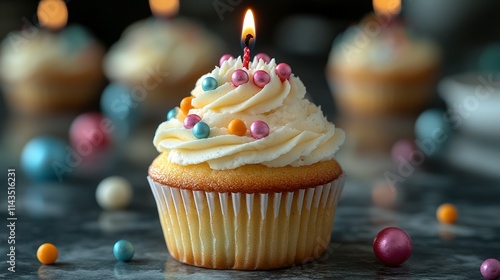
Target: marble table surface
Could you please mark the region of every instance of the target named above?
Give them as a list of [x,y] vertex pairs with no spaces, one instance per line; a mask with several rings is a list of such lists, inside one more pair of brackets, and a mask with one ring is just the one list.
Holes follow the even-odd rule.
[[[135,194],[132,205],[125,211],[105,211],[100,209],[95,200],[96,181],[79,178],[68,179],[62,183],[34,184],[20,176],[17,185],[16,261],[16,273],[8,272],[6,261],[6,231],[3,225],[0,238],[0,278],[15,279],[206,279],[214,278],[221,279],[377,279],[481,279],[479,267],[483,260],[491,257],[500,258],[500,187],[497,180],[460,173],[435,173],[424,170],[417,171],[402,184],[389,192],[378,187],[378,199],[374,194],[373,181],[349,176],[336,215],[332,238],[325,255],[318,260],[301,266],[271,271],[235,271],[213,270],[194,267],[177,262],[167,253],[153,197],[145,179],[146,169],[127,167],[136,171],[122,174],[133,182]],[[398,267],[387,267],[380,263],[373,254],[372,242],[378,231],[389,226],[397,226],[408,232],[413,242],[413,254],[407,262]],[[453,202],[460,211],[459,223],[451,226],[445,226],[438,223],[435,217],[436,208],[443,202]],[[135,245],[136,252],[132,261],[125,263],[117,261],[112,254],[113,243],[120,239],[127,239]],[[46,242],[55,243],[59,250],[59,257],[55,265],[41,265],[36,258],[36,251],[39,245]],[[1,210],[0,220],[6,224],[6,211]],[[1,208],[6,209],[5,196],[2,194]]]

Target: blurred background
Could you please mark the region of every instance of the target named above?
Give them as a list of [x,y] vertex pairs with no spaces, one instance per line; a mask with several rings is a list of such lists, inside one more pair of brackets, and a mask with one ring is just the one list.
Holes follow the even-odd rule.
[[[430,136],[437,127],[449,134],[445,147],[453,152],[425,154],[426,158],[446,159],[446,166],[454,166],[491,176],[499,176],[497,143],[500,129],[492,120],[496,118],[498,95],[497,74],[500,67],[500,34],[494,30],[500,20],[494,15],[500,4],[489,1],[398,1],[317,1],[300,2],[278,1],[270,5],[264,1],[205,1],[183,0],[175,19],[187,19],[218,40],[218,45],[199,35],[201,42],[191,44],[189,51],[199,52],[208,65],[192,71],[196,75],[172,84],[162,91],[176,91],[169,104],[141,109],[139,113],[130,112],[124,120],[116,121],[119,136],[114,136],[115,147],[128,146],[132,142],[137,150],[129,158],[145,167],[156,153],[150,144],[156,126],[173,106],[192,88],[197,77],[213,68],[221,54],[242,55],[239,39],[243,14],[248,7],[254,8],[257,24],[257,42],[253,54],[264,52],[291,65],[294,73],[301,78],[308,90],[308,96],[322,108],[328,118],[347,131],[348,140],[339,157],[345,157],[345,168],[362,176],[373,176],[393,166],[392,150],[395,143],[403,139],[402,147],[409,153],[416,150],[416,140]],[[21,151],[25,144],[35,136],[52,135],[69,141],[68,131],[76,116],[85,111],[102,111],[107,116],[106,102],[111,103],[118,89],[104,97],[103,90],[111,83],[134,87],[133,77],[123,75],[109,68],[124,68],[121,64],[106,62],[125,29],[136,22],[153,17],[148,1],[65,1],[68,12],[68,27],[76,24],[86,29],[86,36],[99,41],[101,54],[93,57],[107,68],[100,83],[81,76],[73,79],[84,81],[87,86],[78,84],[67,88],[75,95],[95,96],[77,103],[70,111],[53,108],[41,112],[24,104],[29,103],[42,104],[38,101],[26,101],[30,94],[8,94],[17,91],[34,91],[15,84],[8,74],[18,68],[30,68],[19,62],[20,67],[6,50],[14,42],[9,35],[39,24],[37,13],[38,1],[7,1],[0,2],[0,37],[4,38],[1,123],[3,164],[18,165]],[[143,30],[136,31],[143,34],[121,42],[119,50],[132,62],[134,53],[124,51],[126,45],[148,52],[140,43],[149,44],[155,33]],[[31,88],[50,88],[39,75],[34,78],[26,74],[21,83],[26,87],[27,80],[38,80]],[[427,73],[419,72],[423,66],[415,62],[420,54],[428,62]],[[340,57],[348,55],[359,58],[356,63],[342,64]],[[480,100],[473,93],[485,87],[488,95]],[[392,98],[376,92],[386,91],[405,100],[387,101]],[[368,14],[391,20],[370,22]],[[76,88],[88,87],[93,93],[76,93]],[[417,117],[427,109],[436,109],[423,117],[418,124]],[[186,64],[182,59],[169,66],[174,69]],[[69,40],[78,41],[80,37],[67,31]],[[30,51],[29,55],[43,57],[44,51]],[[23,96],[20,101],[9,102],[8,96]],[[58,89],[63,78],[56,75]],[[381,104],[366,104],[371,98]],[[166,59],[172,61],[167,55],[171,50],[165,47]],[[62,52],[59,59],[69,61]],[[185,40],[172,37],[166,41]],[[425,50],[431,44],[433,51]],[[406,77],[397,77],[396,71]],[[74,65],[82,63],[76,59]]]

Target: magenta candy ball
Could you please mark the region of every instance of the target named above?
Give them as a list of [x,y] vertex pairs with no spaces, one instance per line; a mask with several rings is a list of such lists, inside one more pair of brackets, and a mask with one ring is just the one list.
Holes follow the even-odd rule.
[[267,54],[263,53],[260,53],[255,56],[257,59],[257,61],[261,59],[266,63],[269,63],[271,59],[270,58]]
[[251,125],[250,130],[251,136],[256,139],[260,139],[266,137],[269,133],[269,127],[265,122],[261,121],[254,121]]
[[276,73],[280,78],[282,81],[287,80],[290,78],[291,74],[291,68],[288,64],[284,63],[281,63],[276,66]]
[[85,155],[93,154],[107,147],[111,140],[111,136],[115,128],[111,120],[107,118],[104,118],[102,114],[98,112],[89,112],[87,113],[83,113],[73,120],[69,130],[69,139],[73,148],[77,150],[85,150]]
[[497,260],[493,258],[489,258],[491,259],[487,259],[481,264],[480,271],[483,277],[490,280],[500,278],[500,261]]
[[229,54],[224,54],[221,58],[220,57],[219,66],[223,66],[221,65],[227,60],[231,58],[233,58],[233,56]]
[[189,114],[184,120],[183,125],[184,123],[184,128],[189,129],[193,128],[195,124],[196,124],[201,121],[201,117],[195,114]]
[[408,161],[414,157],[415,157],[415,160],[418,160],[418,153],[415,153],[419,150],[418,149],[414,141],[407,139],[402,139],[398,141],[392,146],[391,152],[391,156],[394,162],[400,162],[401,160],[401,156],[404,160]]
[[262,88],[267,84],[270,82],[270,76],[266,71],[262,70],[257,70],[253,75],[253,81],[256,86]]
[[246,71],[239,69],[238,69],[234,71],[232,75],[232,82],[235,87],[236,87],[243,84],[248,82],[249,81],[249,77]]
[[388,227],[379,232],[375,238],[373,244],[373,248],[375,255],[380,261],[386,265],[391,266],[397,266],[405,262],[410,256],[412,252],[412,243],[411,239],[408,234],[404,231],[398,228],[394,227]]

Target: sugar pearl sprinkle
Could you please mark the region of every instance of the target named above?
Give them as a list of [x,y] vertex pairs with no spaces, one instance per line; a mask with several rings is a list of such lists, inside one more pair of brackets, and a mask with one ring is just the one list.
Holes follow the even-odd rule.
[[167,121],[175,118],[178,112],[178,109],[176,108],[171,109],[169,112],[168,112],[166,117]]
[[287,64],[285,63],[281,63],[276,66],[276,73],[280,78],[282,82],[289,79],[291,75],[291,67]]
[[269,127],[265,122],[258,120],[259,121],[254,121],[251,125],[250,130],[251,136],[256,139],[260,139],[265,137],[268,136],[269,132]]
[[187,115],[190,109],[194,108],[191,102],[193,98],[194,97],[191,96],[183,98],[180,104],[180,108],[182,112],[186,115]]
[[223,63],[228,60],[232,58],[233,58],[233,56],[229,54],[225,54],[220,58],[219,62],[219,66],[222,66]]
[[269,63],[271,59],[270,58],[267,54],[263,53],[260,53],[255,56],[257,59],[258,60],[262,59],[265,63]]
[[266,71],[262,70],[257,70],[259,71],[254,72],[253,77],[253,82],[257,87],[262,88],[267,84],[270,82],[270,76]]
[[228,132],[231,134],[239,136],[242,136],[246,134],[247,128],[245,124],[242,120],[238,119],[235,119],[231,121],[228,126]]
[[212,77],[206,77],[202,82],[202,88],[204,91],[208,91],[216,89],[218,87],[218,83],[216,79]]
[[193,126],[192,131],[194,136],[199,139],[208,138],[208,137],[210,133],[210,129],[209,125],[204,122],[200,122],[202,121],[198,122]]
[[197,123],[201,121],[201,117],[195,114],[189,114],[184,120],[183,122],[184,128],[189,129],[193,128]]
[[248,82],[249,81],[249,77],[247,72],[241,69],[238,69],[234,71],[232,75],[232,82],[235,87],[237,87]]

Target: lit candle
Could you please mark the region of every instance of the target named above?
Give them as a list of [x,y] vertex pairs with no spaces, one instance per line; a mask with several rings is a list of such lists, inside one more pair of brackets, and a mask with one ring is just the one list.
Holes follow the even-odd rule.
[[398,15],[400,13],[401,9],[401,0],[372,0],[372,3],[375,14],[379,15],[380,16],[389,16],[389,17]]
[[243,63],[243,67],[248,69],[248,65],[250,60],[250,51],[255,44],[256,37],[255,24],[254,17],[252,11],[249,9],[246,13],[244,20],[243,25],[241,36],[241,43],[244,50]]
[[65,2],[62,0],[40,0],[37,10],[37,14],[38,20],[41,26],[45,27],[45,28],[53,31],[57,31],[63,28],[67,24],[68,16],[68,11]]
[[161,18],[167,18],[165,19],[171,18],[177,14],[179,10],[179,1],[177,0],[149,0],[149,4],[152,12],[156,17]]

